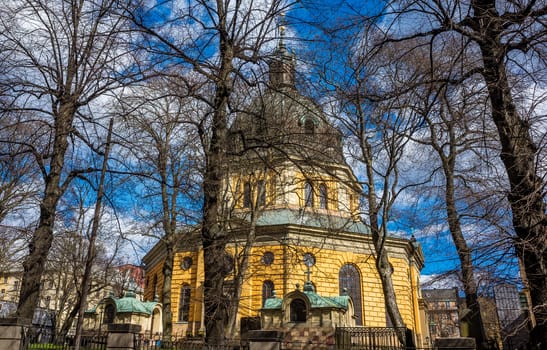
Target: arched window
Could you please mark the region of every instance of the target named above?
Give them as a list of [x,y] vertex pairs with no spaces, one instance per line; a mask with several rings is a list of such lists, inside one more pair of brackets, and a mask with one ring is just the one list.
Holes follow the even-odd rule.
[[226,251],[224,255],[223,272],[225,276],[227,276],[234,271],[235,264],[235,260],[233,256],[229,253],[227,252]]
[[300,323],[305,322],[306,322],[307,315],[306,304],[303,299],[294,299],[290,304],[290,322]]
[[180,322],[188,322],[189,320],[190,300],[191,294],[191,290],[189,285],[184,285],[181,287],[181,291],[179,299],[178,320]]
[[312,184],[308,181],[305,183],[304,190],[304,195],[305,203],[305,207],[313,207],[314,205],[314,197],[313,188]]
[[304,130],[305,134],[310,135],[314,135],[315,133],[315,124],[312,118],[306,118],[304,122]]
[[245,182],[243,186],[243,207],[246,208],[250,208],[251,204],[251,186],[250,182]]
[[361,288],[360,273],[354,265],[350,264],[346,264],[340,269],[339,274],[339,282],[340,294],[347,293],[352,299],[355,307],[356,325],[362,325],[362,305]]
[[321,209],[328,209],[328,191],[326,185],[322,183],[319,187],[319,204]]
[[157,274],[155,274],[153,279],[152,292],[153,292],[152,299],[155,300],[158,295],[158,279]]
[[104,313],[103,323],[106,324],[110,324],[114,323],[115,313],[115,309],[114,305],[109,303],[105,306]]
[[264,206],[266,203],[266,190],[265,181],[263,180],[258,180],[257,183],[258,199],[258,205],[260,206]]
[[274,284],[272,281],[268,280],[267,280],[263,282],[262,291],[262,304],[263,306],[266,300],[266,299],[272,297],[274,289]]

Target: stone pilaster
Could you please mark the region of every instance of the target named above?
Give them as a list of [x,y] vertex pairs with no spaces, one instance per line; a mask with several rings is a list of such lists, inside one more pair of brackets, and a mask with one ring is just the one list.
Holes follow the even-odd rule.
[[29,339],[28,337],[31,324],[31,320],[23,318],[7,318],[5,319],[0,319],[0,349],[26,350]]

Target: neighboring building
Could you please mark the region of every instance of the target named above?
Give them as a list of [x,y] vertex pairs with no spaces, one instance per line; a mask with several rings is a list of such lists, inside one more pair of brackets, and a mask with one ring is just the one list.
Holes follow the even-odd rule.
[[0,272],[0,302],[17,302],[19,296],[22,271],[18,270],[12,270],[8,271],[6,270]]
[[[389,325],[381,282],[377,273],[373,243],[368,228],[359,221],[358,214],[361,187],[351,169],[344,160],[340,132],[331,125],[315,103],[298,92],[295,83],[295,58],[289,53],[281,42],[270,64],[270,84],[267,90],[250,104],[248,111],[239,113],[230,130],[230,138],[228,176],[224,182],[227,207],[231,207],[229,226],[231,239],[225,252],[226,270],[225,290],[228,297],[232,296],[234,283],[249,230],[255,229],[256,238],[248,254],[248,269],[243,276],[238,319],[238,330],[259,316],[266,300],[275,292],[281,299],[295,290],[296,284],[304,285],[307,273],[316,293],[331,299],[344,294],[345,289],[352,300],[355,324],[362,326],[384,327]],[[204,333],[203,302],[203,253],[198,230],[181,235],[174,260],[171,293],[173,321],[173,333],[198,335]],[[399,309],[408,328],[414,332],[419,347],[428,333],[420,321],[420,271],[424,264],[421,248],[412,240],[388,237],[385,244],[393,270],[393,282],[396,292]],[[163,245],[159,242],[143,259],[146,271],[145,300],[153,300],[155,296],[161,296],[163,255]],[[256,214],[256,228],[251,223],[251,214]],[[310,309],[303,315],[312,315]]]
[[118,297],[123,297],[127,291],[132,291],[137,299],[142,300],[144,289],[144,269],[140,266],[129,264],[124,264],[116,267],[109,287],[110,287],[113,294]]
[[458,288],[451,288],[449,289],[422,289],[422,297],[427,305],[429,321],[428,319],[430,340],[430,344],[434,343],[435,339],[443,337],[460,337],[459,312],[459,305]]
[[[62,269],[57,270],[47,269],[42,278],[40,296],[33,320],[33,324],[42,328],[47,327],[50,334],[54,333],[53,328],[60,330],[68,315],[76,305],[77,295],[77,290],[74,285],[74,276],[67,267],[66,271]],[[143,267],[127,264],[114,268],[108,271],[102,271],[98,274],[102,277],[93,283],[92,290],[87,299],[89,305],[95,305],[102,299],[112,294],[122,298],[127,291],[131,291],[136,298],[141,300],[144,287]],[[23,270],[15,269],[13,271],[0,271],[0,317],[10,317],[16,312]],[[76,326],[74,321],[72,327]]]
[[516,285],[511,284],[505,284],[494,287],[495,302],[497,309],[497,313],[501,330],[501,338],[503,341],[503,348],[506,350],[525,349],[530,337],[529,330],[530,328],[527,310],[526,296],[523,292],[519,292]]

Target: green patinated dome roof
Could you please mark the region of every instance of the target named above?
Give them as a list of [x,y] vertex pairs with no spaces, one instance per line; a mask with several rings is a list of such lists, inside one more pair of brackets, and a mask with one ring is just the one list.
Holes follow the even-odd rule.
[[138,313],[151,315],[154,307],[159,303],[155,302],[143,302],[135,298],[135,293],[131,292],[127,292],[124,297],[118,299],[114,299],[115,304],[117,313]]
[[[104,303],[109,300],[112,301],[116,308],[116,313],[125,313],[142,314],[151,315],[154,309],[160,303],[153,301],[148,301],[144,302],[137,299],[136,295],[133,291],[129,291],[121,298],[117,298],[112,295],[104,299],[101,303]],[[90,314],[96,314],[98,306],[94,306],[94,307],[84,312]]]
[[272,225],[288,225],[290,224],[321,228],[327,228],[332,231],[341,232],[348,232],[365,234],[369,234],[370,232],[369,228],[361,222],[352,221],[342,217],[334,215],[319,215],[298,210],[284,209],[263,211],[258,219],[257,224],[259,226]]

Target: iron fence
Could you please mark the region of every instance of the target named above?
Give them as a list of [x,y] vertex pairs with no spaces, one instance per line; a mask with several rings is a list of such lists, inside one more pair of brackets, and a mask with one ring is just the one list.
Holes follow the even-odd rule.
[[166,350],[164,349],[173,350],[236,350],[234,349],[243,350],[247,350],[246,347],[241,346],[239,342],[232,342],[222,345],[214,345],[206,344],[203,338],[193,338],[172,336],[170,337],[165,337],[157,335],[150,337],[144,337],[139,335],[135,335],[135,350]]
[[[25,342],[27,350],[70,350],[74,349],[75,343],[75,339],[74,335],[59,336],[52,338],[37,337],[30,332],[29,340]],[[80,343],[80,350],[107,350],[107,333],[94,333],[92,334],[85,334],[81,336]]]
[[340,327],[335,330],[336,348],[338,350],[406,350],[406,341],[405,328],[375,327]]

